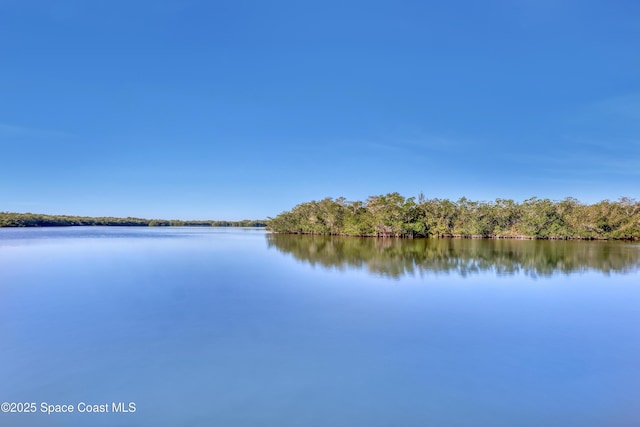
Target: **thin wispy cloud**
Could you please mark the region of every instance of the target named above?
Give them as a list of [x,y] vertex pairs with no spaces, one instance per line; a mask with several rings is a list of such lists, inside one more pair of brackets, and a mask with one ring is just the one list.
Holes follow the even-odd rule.
[[562,180],[570,176],[583,177],[590,177],[594,180],[599,180],[604,175],[612,175],[637,179],[640,174],[640,140],[632,139],[614,139],[605,141],[580,138],[575,138],[570,141],[565,141],[554,148],[554,157],[546,154],[530,155],[520,161],[538,164],[541,171],[548,175],[560,176]]
[[573,132],[577,134],[581,129],[588,129],[601,128],[605,130],[614,131],[618,133],[623,132],[634,134],[638,129],[640,122],[640,93],[636,92],[630,92],[632,93],[620,94],[594,100],[573,111],[562,118],[565,124],[570,127]]
[[34,206],[40,206],[41,204],[40,202],[34,201],[20,200],[12,201],[10,200],[5,203],[8,205],[10,205],[22,208],[26,208]]
[[460,147],[477,145],[474,141],[470,141],[460,137],[453,137],[427,132],[418,127],[412,127],[393,132],[375,141],[369,141],[365,143],[373,149],[402,154],[416,156],[453,153],[460,149]]
[[460,141],[448,138],[436,136],[408,136],[404,135],[395,137],[386,137],[378,139],[343,139],[315,141],[310,143],[301,143],[287,149],[290,151],[316,153],[333,152],[338,146],[342,151],[351,148],[359,150],[362,153],[378,153],[382,152],[387,153],[412,154],[414,155],[440,153],[448,151],[453,151],[466,144]]
[[442,154],[455,149],[455,144],[446,140],[403,140],[369,143],[370,147],[377,150],[415,156],[422,156],[427,155]]
[[640,93],[630,93],[620,96],[613,97],[598,102],[594,104],[593,109],[601,112],[620,116],[624,118],[635,119],[640,119]]
[[15,137],[38,138],[63,138],[72,136],[71,134],[61,131],[49,129],[45,129],[21,126],[0,122],[0,137]]

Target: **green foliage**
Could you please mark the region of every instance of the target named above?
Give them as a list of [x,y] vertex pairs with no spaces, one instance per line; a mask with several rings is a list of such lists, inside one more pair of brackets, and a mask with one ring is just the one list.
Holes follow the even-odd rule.
[[64,226],[173,226],[205,226],[228,227],[265,227],[268,221],[256,220],[228,221],[194,221],[196,220],[185,221],[177,220],[147,219],[127,217],[128,218],[104,217],[86,217],[59,215],[49,215],[26,213],[20,213],[0,212],[0,227],[41,227]]
[[343,197],[335,200],[329,198],[303,203],[269,220],[267,226],[269,230],[280,233],[390,237],[476,237],[509,238],[562,239],[640,239],[640,203],[627,197],[615,202],[606,200],[592,205],[586,205],[573,198],[555,201],[533,197],[520,203],[506,199],[497,199],[493,202],[482,202],[472,201],[464,197],[455,202],[445,199],[426,199],[422,194],[417,198],[406,199],[397,192],[384,195],[372,196],[365,201],[347,201]]

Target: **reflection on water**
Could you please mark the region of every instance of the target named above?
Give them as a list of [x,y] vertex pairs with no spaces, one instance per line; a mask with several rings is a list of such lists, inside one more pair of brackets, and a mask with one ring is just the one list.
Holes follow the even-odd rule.
[[462,276],[485,271],[492,271],[499,275],[510,275],[521,273],[531,276],[549,276],[560,273],[569,274],[590,270],[606,273],[629,273],[638,271],[640,264],[640,245],[626,242],[590,241],[503,240],[487,239],[425,239],[359,238],[352,237],[267,234],[268,245],[313,265],[341,268],[350,267],[365,268],[370,272],[378,275],[397,278],[407,275],[427,273],[456,273]]
[[[0,414],[0,426],[21,427],[174,427],[178,426],[377,427],[400,426],[512,427],[567,426],[594,427],[638,427],[640,418],[637,389],[640,382],[640,289],[636,275],[600,273],[637,271],[639,245],[610,242],[531,242],[475,240],[392,240],[266,235],[264,230],[204,228],[130,228],[83,227],[63,229],[0,230],[0,402],[45,402],[57,404],[136,402],[136,413]],[[557,274],[539,284],[522,275],[591,270],[578,278]],[[431,286],[412,286],[428,280],[408,275],[424,272],[452,272],[428,281]],[[489,274],[470,274],[462,281],[457,275],[487,270]],[[494,272],[515,274],[496,281]]]

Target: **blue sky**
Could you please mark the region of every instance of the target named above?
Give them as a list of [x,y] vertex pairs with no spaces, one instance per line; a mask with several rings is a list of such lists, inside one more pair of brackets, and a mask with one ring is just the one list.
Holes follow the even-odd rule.
[[585,202],[640,196],[640,3],[633,1],[508,0],[494,1],[220,1],[156,0],[64,1],[0,0],[0,211],[202,219],[237,219],[270,217],[307,200],[344,196],[351,200],[396,191],[408,197],[422,192],[428,197],[478,199],[545,197],[558,200],[570,195]]

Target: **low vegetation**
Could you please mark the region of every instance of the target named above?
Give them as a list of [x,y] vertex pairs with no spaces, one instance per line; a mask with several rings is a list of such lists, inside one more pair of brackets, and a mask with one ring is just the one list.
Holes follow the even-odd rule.
[[56,215],[50,215],[26,213],[20,213],[0,212],[0,227],[41,227],[64,226],[203,226],[226,227],[262,227],[266,226],[266,221],[258,220],[226,221],[193,221],[150,219],[137,218],[129,217],[125,218],[109,217],[91,217]]
[[640,239],[640,202],[625,197],[615,201],[606,200],[593,204],[584,204],[573,198],[567,198],[561,201],[533,198],[520,202],[504,199],[487,202],[472,201],[464,197],[456,201],[445,199],[427,199],[423,196],[406,198],[397,193],[369,197],[366,201],[348,201],[344,198],[331,198],[303,203],[268,220],[267,229],[281,233],[391,237],[473,237],[496,238],[571,239]]

